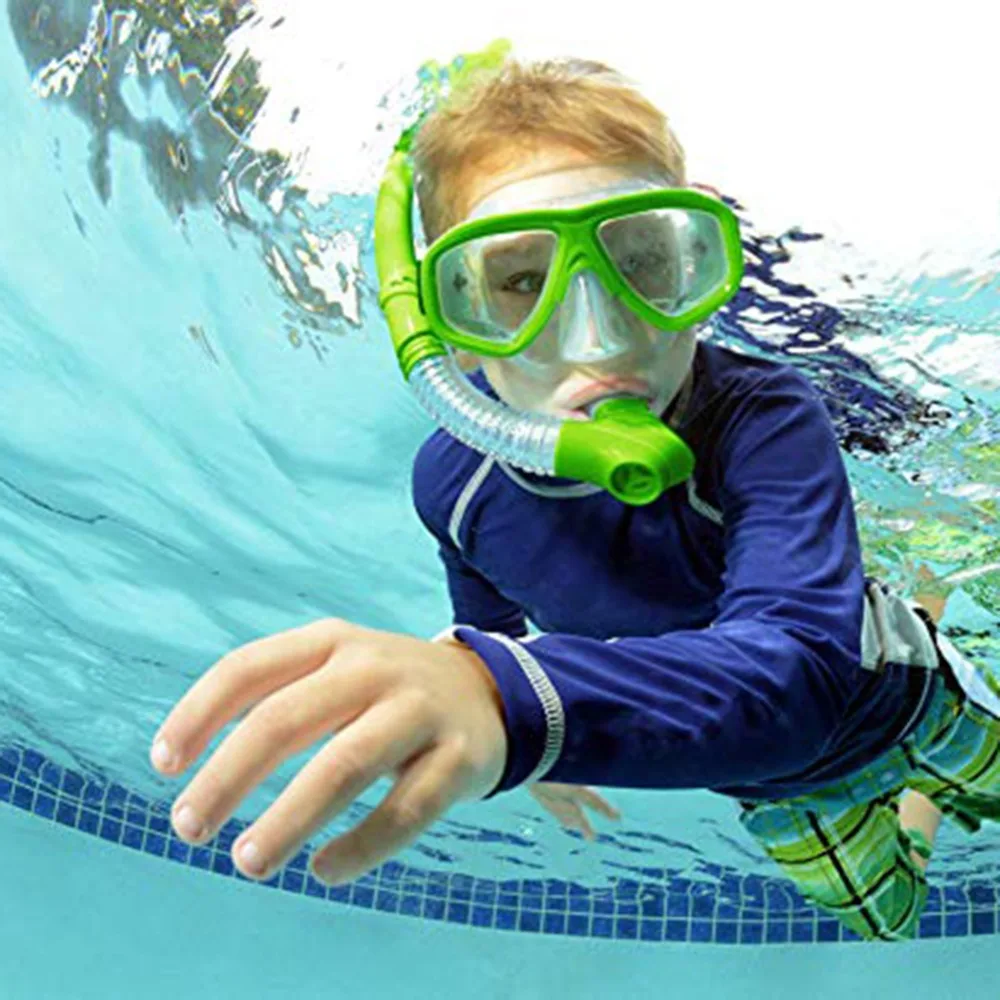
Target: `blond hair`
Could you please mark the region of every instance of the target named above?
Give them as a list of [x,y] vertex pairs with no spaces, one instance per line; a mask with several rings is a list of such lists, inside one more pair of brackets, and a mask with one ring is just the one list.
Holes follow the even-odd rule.
[[596,163],[635,164],[665,170],[678,186],[686,183],[684,153],[665,116],[626,79],[602,63],[577,60],[553,60],[522,64],[511,58],[499,69],[472,81],[429,115],[417,133],[413,149],[417,193],[425,234],[429,243],[463,219],[469,207],[462,198],[470,172],[508,165],[518,153],[528,154],[542,146],[565,146],[592,158]]

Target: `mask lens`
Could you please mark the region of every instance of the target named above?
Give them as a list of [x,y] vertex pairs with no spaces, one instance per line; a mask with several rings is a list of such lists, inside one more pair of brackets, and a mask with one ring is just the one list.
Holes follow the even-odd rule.
[[508,343],[514,340],[535,312],[550,274],[557,243],[556,234],[543,230],[523,230],[472,239],[450,248],[438,259],[435,277],[442,316],[451,327],[466,335],[491,343]]
[[667,317],[678,316],[697,306],[725,283],[728,271],[723,235],[719,220],[711,213],[695,209],[666,208],[647,211],[610,219],[599,225],[598,236],[622,278],[642,300]]

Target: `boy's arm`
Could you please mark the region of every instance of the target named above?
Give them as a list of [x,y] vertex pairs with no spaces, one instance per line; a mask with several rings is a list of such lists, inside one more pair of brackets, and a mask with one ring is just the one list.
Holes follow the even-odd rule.
[[445,570],[454,623],[464,623],[487,632],[497,632],[514,637],[525,636],[528,630],[523,610],[514,602],[505,597],[465,559],[449,533],[445,523],[451,508],[449,490],[442,488],[444,477],[442,473],[443,457],[435,450],[433,438],[419,452],[413,467],[412,485],[414,508],[422,524],[437,542],[439,555]]
[[463,627],[455,635],[474,649],[494,674],[503,701],[510,740],[507,766],[498,791],[541,778],[572,783],[628,786],[716,788],[799,774],[814,762],[834,736],[858,680],[864,578],[849,487],[833,429],[820,399],[803,375],[781,368],[745,392],[720,432],[718,499],[723,510],[726,568],[717,617],[709,628],[610,641],[553,633],[525,643]]

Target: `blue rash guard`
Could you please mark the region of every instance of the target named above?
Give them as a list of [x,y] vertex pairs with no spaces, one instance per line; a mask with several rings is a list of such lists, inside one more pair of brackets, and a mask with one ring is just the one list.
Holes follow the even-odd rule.
[[[861,559],[850,488],[831,421],[812,383],[793,368],[700,342],[689,396],[678,415],[664,414],[696,454],[695,476],[646,507],[630,507],[584,484],[520,473],[438,431],[423,444],[414,463],[414,498],[419,517],[440,544],[459,639],[476,651],[497,680],[510,742],[507,765],[495,792],[538,780],[623,787],[706,788],[743,799],[773,799],[802,794],[863,767],[916,726],[927,703],[933,663],[912,644],[905,662],[887,662],[884,645],[876,669],[864,668],[862,645],[870,599]],[[528,636],[527,620],[543,634]],[[490,392],[480,372],[472,380]]]

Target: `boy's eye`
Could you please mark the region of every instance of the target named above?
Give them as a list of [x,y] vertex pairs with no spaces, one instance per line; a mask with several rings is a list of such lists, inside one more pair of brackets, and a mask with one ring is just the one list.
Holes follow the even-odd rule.
[[631,275],[644,271],[648,271],[666,267],[668,263],[666,255],[652,250],[648,250],[641,253],[630,253],[620,260],[619,267],[624,274]]
[[544,283],[545,273],[538,271],[523,271],[514,274],[505,279],[500,286],[500,291],[518,294],[539,294]]

